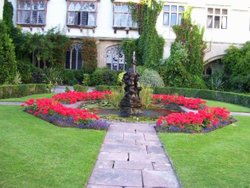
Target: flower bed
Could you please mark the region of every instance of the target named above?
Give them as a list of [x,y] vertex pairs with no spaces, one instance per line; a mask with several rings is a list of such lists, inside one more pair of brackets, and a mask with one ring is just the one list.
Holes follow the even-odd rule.
[[56,125],[64,127],[90,128],[91,129],[108,129],[109,125],[107,122],[100,120],[100,119],[96,114],[88,112],[88,110],[86,109],[82,109],[68,108],[64,106],[59,102],[53,99],[49,99],[43,98],[45,99],[36,99],[38,100],[31,99],[25,102],[23,106],[25,106],[25,111],[36,116],[48,121]]
[[193,112],[183,113],[173,113],[165,117],[159,117],[159,118],[156,123],[156,130],[160,131],[175,132],[185,132],[189,133],[204,132],[208,132],[225,126],[230,124],[235,121],[231,116],[230,118],[230,112],[224,108],[211,108],[207,107],[204,109],[200,110],[199,109],[197,113]]
[[183,96],[172,95],[158,94],[154,94],[152,98],[154,103],[164,103],[165,105],[174,104],[180,105],[186,107],[186,108],[195,109],[201,109],[205,107],[206,105],[206,101],[203,100],[198,98],[187,98]]
[[57,101],[64,103],[71,103],[69,104],[75,103],[79,101],[85,100],[101,100],[105,98],[105,96],[111,93],[111,91],[99,91],[85,92],[69,91],[70,92],[61,93],[54,95],[52,98]]

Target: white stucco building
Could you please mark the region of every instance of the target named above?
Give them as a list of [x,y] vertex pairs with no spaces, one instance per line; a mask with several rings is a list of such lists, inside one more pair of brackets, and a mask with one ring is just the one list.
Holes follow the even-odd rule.
[[[124,66],[124,58],[119,48],[119,43],[125,38],[138,38],[139,35],[136,29],[136,25],[132,20],[131,15],[126,2],[132,2],[128,0],[37,0],[8,0],[13,3],[14,11],[14,23],[21,26],[24,31],[37,32],[44,32],[54,27],[58,27],[69,37],[73,39],[87,37],[94,38],[97,40],[98,66],[103,67],[107,66],[113,69],[122,69]],[[240,45],[250,40],[250,0],[172,0],[170,1],[165,1],[163,9],[158,18],[156,27],[159,34],[166,40],[164,50],[164,58],[169,57],[171,43],[175,40],[175,35],[171,26],[176,24],[180,24],[182,13],[185,9],[188,5],[193,8],[192,15],[192,21],[205,28],[204,40],[208,43],[205,53],[206,68],[211,63],[219,59],[225,54],[225,50],[231,45]],[[82,47],[76,43],[68,54],[66,68],[77,69],[77,64],[82,63],[81,58],[77,56],[77,51]]]
[[3,10],[4,0],[0,0],[0,20],[2,20],[3,14]]

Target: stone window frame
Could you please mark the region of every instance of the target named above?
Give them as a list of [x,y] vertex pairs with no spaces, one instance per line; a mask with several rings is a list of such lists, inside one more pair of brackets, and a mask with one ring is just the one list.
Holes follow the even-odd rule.
[[[82,28],[93,29],[97,27],[97,16],[98,4],[99,0],[66,0],[67,2],[66,19],[66,23],[67,27],[76,28]],[[94,23],[95,21],[94,25],[86,25],[78,24],[80,25],[76,24],[69,24],[69,12],[88,12],[88,14],[90,13],[94,14]],[[95,11],[69,11],[69,7],[71,3],[95,3]]]
[[[116,29],[127,30],[136,30],[138,29],[138,25],[137,22],[133,21],[132,17],[132,13],[130,12],[129,7],[126,9],[129,10],[125,12],[121,11],[117,11],[115,10],[116,8],[114,7],[118,5],[123,6],[128,6],[128,4],[127,2],[113,2],[113,27],[115,30],[116,32]],[[116,25],[115,23],[115,19],[116,15],[120,15],[118,14],[128,15],[126,25]],[[129,21],[130,17],[132,21],[132,25],[129,25]]]
[[[17,0],[16,18],[17,22],[16,20],[17,25],[23,26],[34,27],[44,27],[46,24],[47,7],[47,4],[49,0]],[[29,23],[24,23],[19,21],[19,12],[30,12],[29,20],[30,19],[31,21],[32,17],[32,14],[35,12],[44,12],[44,23],[38,23],[39,19],[39,14],[37,14],[37,21],[36,23],[32,23],[30,20]],[[32,8],[35,2],[44,2],[44,9],[36,9]],[[21,2],[30,2],[30,8],[21,8],[20,5]]]
[[[82,69],[84,64],[82,54],[82,44],[80,43],[74,43],[76,44],[72,44],[70,48],[66,53],[65,69],[72,70],[80,70]],[[67,62],[68,58],[67,57],[69,53],[69,67],[67,67]],[[79,57],[81,60],[81,65],[79,68]],[[76,50],[75,57],[74,59],[73,54],[74,56],[73,51]],[[74,60],[75,58],[75,62],[71,62]],[[73,66],[75,63],[75,67]]]
[[[181,23],[181,19],[182,21],[183,14],[185,10],[185,6],[181,4],[165,4],[163,7],[163,25],[166,26],[171,27],[175,25],[180,25]],[[175,23],[172,23],[172,15],[175,14],[176,14],[176,18]],[[176,10],[172,10],[174,9],[171,7],[176,7]],[[168,18],[167,16],[168,14]]]
[[[206,27],[209,29],[227,29],[228,27],[228,10],[227,8],[209,7],[207,9],[207,18]],[[218,22],[218,18],[219,20],[219,24]],[[218,24],[217,24],[216,24],[217,21]]]

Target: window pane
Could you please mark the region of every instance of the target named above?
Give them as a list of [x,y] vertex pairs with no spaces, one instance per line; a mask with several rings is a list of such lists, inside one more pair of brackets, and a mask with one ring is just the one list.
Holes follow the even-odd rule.
[[178,15],[178,25],[181,25],[182,17],[182,13]]
[[74,11],[75,9],[75,3],[71,2],[68,8],[69,11]]
[[68,20],[67,24],[72,25],[74,25],[75,17],[75,12],[68,12]]
[[38,23],[41,24],[45,24],[45,12],[43,11],[39,11],[38,14]]
[[169,5],[165,5],[164,7],[164,11],[167,12],[169,12]]
[[77,61],[76,54],[77,56],[76,52],[76,49],[73,49],[72,54],[72,65],[71,69],[76,69],[76,59]]
[[208,14],[213,14],[213,8],[208,8]]
[[39,2],[39,10],[44,10],[45,8],[45,4],[43,0],[42,0],[40,1]]
[[29,24],[30,22],[30,11],[18,11],[18,23],[23,24]]
[[81,4],[78,2],[75,6],[75,11],[80,11],[81,9]]
[[208,16],[207,19],[207,28],[212,28],[213,26],[213,16]]
[[114,4],[114,12],[121,12],[122,10],[122,6],[119,4]]
[[227,16],[222,16],[221,28],[223,29],[227,29]]
[[177,6],[176,5],[172,5],[171,8],[172,13],[173,12],[177,12]]
[[225,9],[223,9],[222,12],[223,15],[227,15],[227,10]]
[[169,24],[169,13],[164,13],[163,17],[164,15],[163,20],[163,24],[168,26]]
[[215,14],[220,14],[220,9],[215,9]]
[[89,11],[95,11],[96,10],[96,6],[95,3],[89,3]]
[[70,51],[67,51],[66,54],[66,62],[65,67],[66,69],[70,69]]
[[214,28],[220,28],[220,16],[215,16],[214,19]]
[[129,12],[129,9],[127,5],[125,3],[122,7],[122,12],[127,13]]
[[39,4],[38,2],[34,2],[32,8],[34,10],[38,10]]
[[77,63],[79,63],[77,65],[77,69],[81,69],[82,67],[82,60],[81,51],[79,48],[78,53],[78,59]]
[[88,26],[95,26],[95,13],[89,13],[88,16]]
[[81,25],[86,26],[88,25],[88,12],[81,12]]
[[38,16],[38,12],[36,11],[32,11],[32,18],[31,23],[33,24],[37,24],[38,20],[37,21]]
[[174,25],[176,25],[177,19],[177,14],[175,13],[171,13],[171,26]]
[[183,6],[179,6],[179,12],[184,12],[184,7]]

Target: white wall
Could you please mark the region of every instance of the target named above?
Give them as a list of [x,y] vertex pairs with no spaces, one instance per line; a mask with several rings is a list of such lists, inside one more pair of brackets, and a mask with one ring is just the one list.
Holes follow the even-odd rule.
[[[206,50],[205,61],[225,53],[225,49],[232,44],[236,44],[239,45],[249,40],[250,40],[250,0],[178,0],[171,0],[171,4],[189,6],[193,7],[192,16],[193,22],[196,23],[205,28],[204,40],[208,42],[208,49]],[[95,30],[89,29],[68,28],[66,24],[67,0],[49,0],[47,8],[47,18],[46,25],[44,29],[45,31],[54,27],[58,27],[67,35],[72,38],[83,37],[93,37],[104,40],[120,40],[124,38],[138,38],[139,36],[137,31],[131,31],[127,34],[125,30],[118,30],[115,34],[112,27],[113,25],[113,7],[110,0],[101,0],[98,2],[97,13],[97,26]],[[227,29],[206,29],[207,15],[207,7],[222,8],[228,9],[228,20]],[[175,35],[171,27],[163,26],[163,12],[161,12],[158,18],[156,27],[158,32],[166,41],[164,49],[164,58],[169,57],[171,43],[175,40]],[[39,28],[33,28],[31,32],[44,32]],[[10,0],[13,4],[15,10],[16,8],[16,0]],[[130,0],[114,0],[121,2],[127,2]],[[14,24],[16,19],[16,11],[14,11]],[[23,28],[27,31],[30,31],[30,28]],[[165,1],[166,5],[170,1]]]
[[0,0],[0,20],[2,20],[3,16],[3,10],[4,0]]

